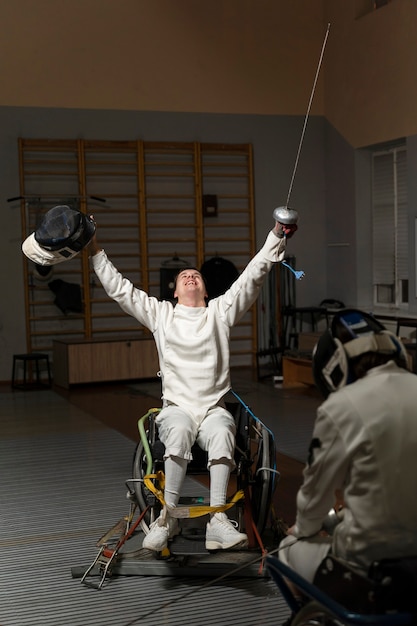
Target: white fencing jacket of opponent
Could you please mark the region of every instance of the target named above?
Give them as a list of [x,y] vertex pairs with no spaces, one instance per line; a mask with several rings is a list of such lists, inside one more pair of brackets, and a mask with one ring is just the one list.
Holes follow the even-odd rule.
[[229,345],[231,328],[236,324],[255,301],[265,278],[275,262],[284,260],[286,239],[277,237],[271,230],[263,246],[228,290],[222,295],[208,302],[207,307],[192,307],[159,300],[134,286],[129,280],[123,277],[110,261],[103,250],[92,257],[93,267],[107,294],[118,303],[124,311],[135,318],[153,333],[158,352],[162,384],[163,400],[188,410],[200,424],[209,409],[217,405],[221,399],[231,388],[229,367],[230,349]]
[[336,488],[343,490],[345,504],[342,521],[336,526],[333,536],[332,550],[334,554],[366,571],[371,562],[378,559],[417,555],[417,376],[398,367],[392,360],[386,364],[372,369],[363,378],[331,394],[318,410],[311,444],[309,461],[304,471],[304,482],[297,495],[297,514],[294,534],[299,537],[307,537],[318,533],[327,514],[334,505]]

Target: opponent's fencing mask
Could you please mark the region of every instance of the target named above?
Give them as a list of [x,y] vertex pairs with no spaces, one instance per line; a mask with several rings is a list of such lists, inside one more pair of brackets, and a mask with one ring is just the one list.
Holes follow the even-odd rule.
[[59,205],[46,212],[36,230],[22,243],[22,252],[37,265],[54,265],[70,259],[77,255],[89,242],[95,233],[95,224],[92,219],[76,209],[66,205]]
[[407,354],[401,340],[388,330],[370,314],[356,309],[346,309],[335,314],[330,327],[320,338],[313,351],[313,374],[316,385],[324,397],[348,384],[352,383],[355,379],[349,366],[349,361],[366,353],[377,353],[386,355],[399,356],[407,363]]

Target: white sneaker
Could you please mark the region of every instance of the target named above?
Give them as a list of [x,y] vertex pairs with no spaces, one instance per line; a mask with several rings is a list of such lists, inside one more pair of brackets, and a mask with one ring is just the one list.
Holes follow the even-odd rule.
[[207,525],[206,530],[206,540],[205,545],[207,550],[228,549],[235,547],[247,547],[248,543],[248,538],[246,534],[239,532],[232,521],[230,521],[225,513],[215,513]]
[[152,551],[160,552],[167,547],[168,541],[180,532],[178,521],[177,519],[169,516],[165,517],[159,516],[150,526],[150,532],[143,538],[142,547]]

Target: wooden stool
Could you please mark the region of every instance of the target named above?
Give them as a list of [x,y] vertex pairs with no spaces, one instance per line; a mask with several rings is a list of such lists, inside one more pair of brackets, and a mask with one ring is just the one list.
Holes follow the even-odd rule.
[[[17,354],[13,356],[13,361],[12,380],[11,384],[12,388],[24,389],[47,388],[51,386],[51,378],[49,358],[48,354],[42,353],[31,353],[27,354]],[[40,363],[45,361],[48,379],[47,383],[41,381]],[[33,368],[31,371],[30,381],[27,380],[27,365],[28,361],[32,365],[34,362],[36,370],[36,378],[34,382],[33,378]],[[19,362],[23,362],[23,380],[16,379],[17,371],[19,366]]]

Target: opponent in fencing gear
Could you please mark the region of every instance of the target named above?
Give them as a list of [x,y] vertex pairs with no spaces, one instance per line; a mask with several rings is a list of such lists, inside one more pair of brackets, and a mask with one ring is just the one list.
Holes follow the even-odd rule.
[[22,250],[27,257],[39,266],[54,265],[71,259],[87,246],[94,234],[95,230],[94,220],[77,210],[67,205],[59,205],[46,212],[37,228],[22,244]]
[[[195,440],[208,454],[208,465],[210,472],[210,501],[213,506],[220,507],[226,504],[226,492],[230,471],[234,467],[235,427],[234,419],[224,406],[223,398],[231,388],[230,373],[230,334],[232,329],[255,301],[265,278],[276,262],[284,259],[287,239],[295,232],[296,226],[276,224],[274,230],[270,232],[264,245],[225,293],[207,302],[207,292],[201,272],[193,268],[181,270],[176,281],[174,296],[178,303],[165,300],[160,301],[134,286],[118,272],[94,238],[90,245],[93,267],[107,294],[117,302],[126,313],[130,314],[153,333],[158,352],[163,394],[163,407],[156,419],[160,438],[165,446],[164,460],[171,459],[165,466],[167,497],[171,506],[176,506],[184,479],[186,464],[192,457],[191,448]],[[246,535],[237,531],[223,515],[214,521],[207,530],[206,541],[208,547],[215,545],[224,549],[241,546],[247,541]],[[164,510],[161,518],[144,540],[143,546],[159,552],[176,530],[175,524],[167,522],[168,513]]]
[[333,318],[331,326],[321,337],[314,349],[313,360],[313,373],[316,385],[325,398],[333,391],[341,388],[357,379],[359,374],[355,372],[354,364],[361,355],[371,353],[380,357],[374,356],[374,360],[386,360],[385,357],[398,358],[405,366],[407,362],[407,354],[402,342],[371,315],[355,309],[345,309],[342,313],[336,314]]
[[[330,328],[321,337],[313,354],[313,370],[318,386],[327,398],[318,408],[303,483],[297,494],[297,512],[295,524],[281,543],[280,559],[311,582],[322,560],[330,550],[339,558],[365,575],[373,561],[417,554],[417,500],[409,495],[417,492],[417,474],[414,470],[417,445],[417,377],[407,370],[406,354],[400,339],[388,331],[371,315],[353,308],[335,314]],[[331,536],[323,536],[326,518],[340,492],[343,497],[343,510]]]

